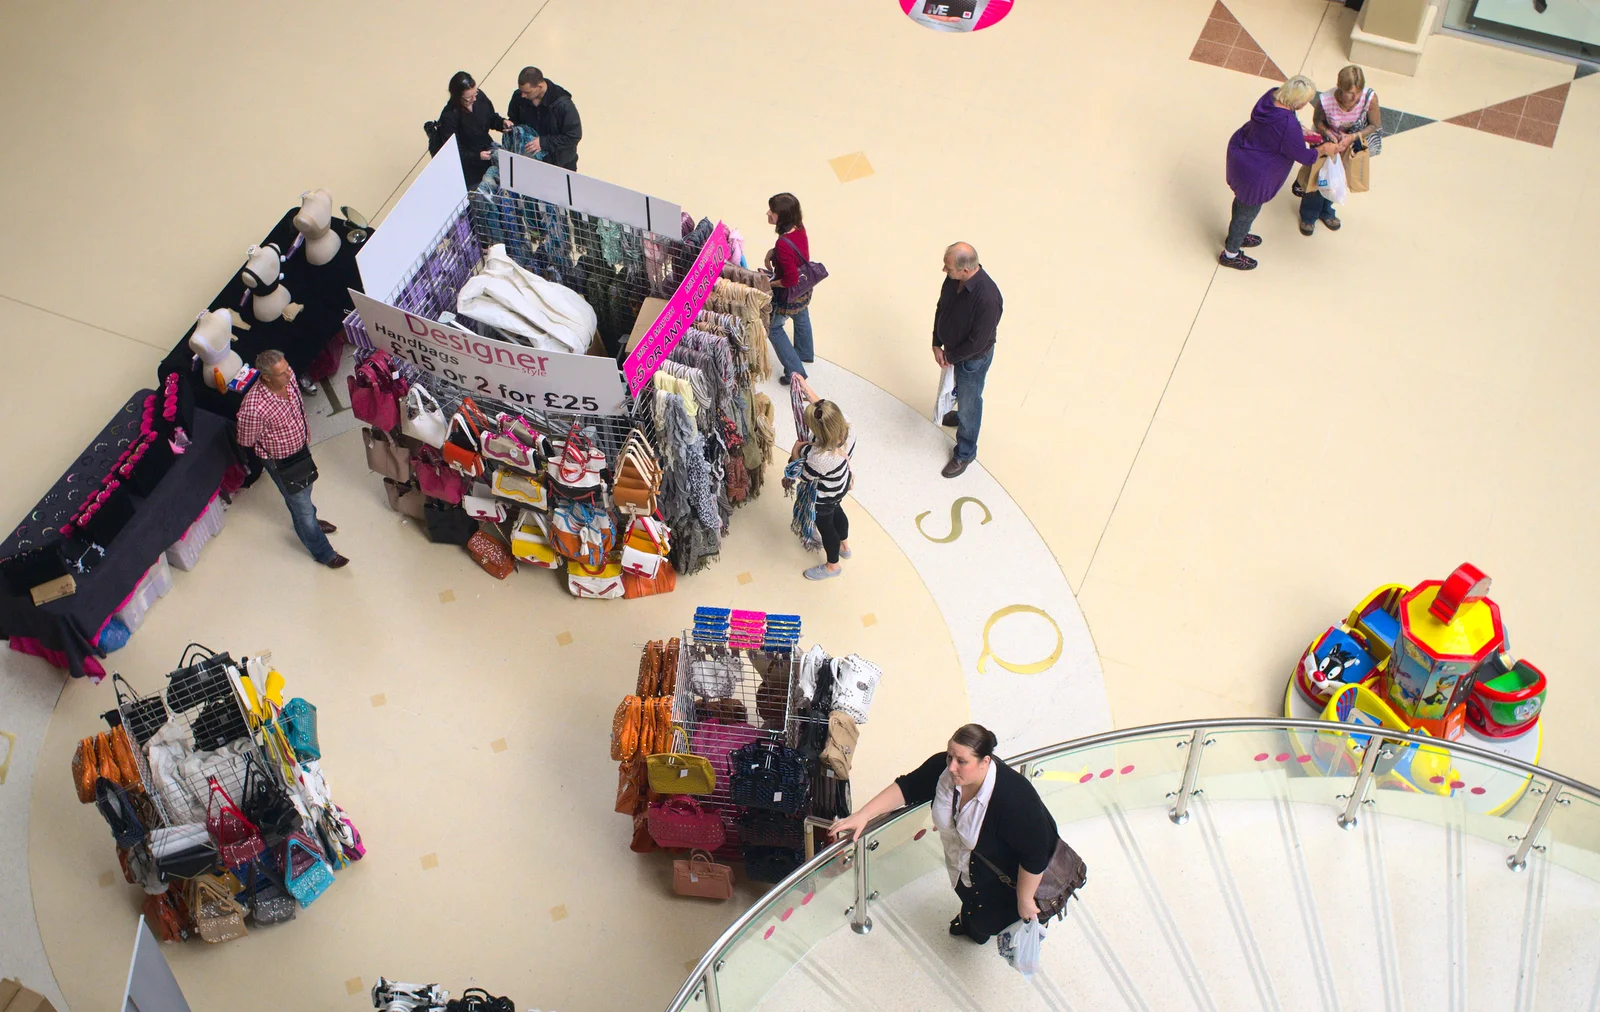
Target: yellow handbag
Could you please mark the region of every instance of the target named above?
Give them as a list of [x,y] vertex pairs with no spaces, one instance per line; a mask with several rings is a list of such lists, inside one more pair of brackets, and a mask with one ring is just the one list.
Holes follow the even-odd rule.
[[[714,771],[708,758],[681,751],[675,751],[646,756],[648,781],[651,789],[660,795],[706,795],[714,792],[716,780]],[[679,748],[683,729],[675,726],[673,730],[673,748]]]
[[493,494],[538,509],[547,509],[549,505],[547,492],[542,482],[527,475],[502,467],[496,471],[493,480]]

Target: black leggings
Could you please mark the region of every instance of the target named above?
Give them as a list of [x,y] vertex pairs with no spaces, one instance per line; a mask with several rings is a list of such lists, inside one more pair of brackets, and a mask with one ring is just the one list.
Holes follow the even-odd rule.
[[840,543],[848,539],[849,531],[848,519],[842,507],[842,503],[826,504],[819,503],[816,508],[816,525],[824,546],[829,564],[837,564],[840,559]]

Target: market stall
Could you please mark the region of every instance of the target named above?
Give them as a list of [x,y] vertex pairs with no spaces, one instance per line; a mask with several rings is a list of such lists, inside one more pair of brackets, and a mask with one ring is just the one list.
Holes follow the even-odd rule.
[[697,225],[671,205],[528,159],[506,157],[502,178],[521,179],[521,189],[484,184],[467,194],[456,162],[436,157],[385,224],[389,236],[423,234],[421,222],[439,222],[410,261],[389,242],[362,252],[378,265],[361,293],[345,326],[360,360],[349,386],[353,410],[365,423],[368,467],[383,477],[389,506],[413,518],[432,541],[463,546],[488,573],[503,580],[518,568],[554,570],[578,597],[634,597],[671,591],[678,575],[694,573],[715,559],[736,507],[760,494],[772,446],[772,403],[753,384],[771,373],[766,347],[771,285],[737,265],[730,231],[703,218]]
[[615,810],[632,818],[632,849],[640,854],[662,850],[683,853],[674,863],[674,890],[682,895],[724,899],[732,896],[733,868],[723,861],[741,861],[748,880],[776,884],[813,854],[816,830],[851,812],[849,777],[861,724],[866,722],[882,671],[858,654],[833,659],[820,646],[800,649],[801,617],[704,607],[696,611],[694,627],[667,641],[652,641],[643,648],[634,692],[624,697],[614,715],[610,754],[619,764]]
[[258,927],[294,919],[298,910],[310,906],[334,881],[334,870],[361,858],[366,851],[351,819],[335,802],[321,763],[316,708],[301,697],[285,698],[285,680],[264,655],[238,659],[191,643],[161,690],[142,695],[116,674],[117,707],[104,715],[108,730],[80,741],[71,764],[78,801],[95,805],[110,829],[126,882],[143,888],[145,921],[163,942],[194,938],[218,944],[247,934],[246,919]]

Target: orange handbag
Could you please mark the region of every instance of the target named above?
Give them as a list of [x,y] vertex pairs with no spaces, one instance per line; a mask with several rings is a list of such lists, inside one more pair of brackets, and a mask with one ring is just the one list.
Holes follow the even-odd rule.
[[111,742],[111,735],[109,731],[98,734],[95,739],[95,748],[97,756],[97,775],[120,785],[121,781],[121,774],[115,759]]
[[130,790],[142,790],[144,786],[141,774],[134,753],[132,743],[124,726],[120,724],[110,732],[110,742],[113,758],[119,772],[121,786]]
[[663,665],[661,678],[658,687],[660,694],[670,696],[675,693],[679,659],[680,641],[679,637],[672,637],[663,648]]
[[616,812],[620,814],[635,815],[644,811],[647,799],[645,764],[639,758],[622,762],[619,766],[619,777],[615,808]]
[[673,701],[672,696],[661,696],[650,701],[655,713],[655,729],[656,733],[650,755],[671,750],[673,727],[672,713]]
[[95,783],[98,776],[98,762],[95,749],[95,737],[81,739],[73,756],[71,767],[74,785],[81,804],[89,804],[95,801]]
[[511,575],[515,568],[510,549],[498,538],[481,528],[471,536],[465,546],[468,553],[483,570],[499,580],[505,580]]
[[625,598],[632,599],[672,592],[676,586],[676,572],[670,564],[663,564],[658,567],[654,576],[642,576],[632,573],[624,572],[622,576]]
[[624,697],[614,713],[611,741],[611,755],[614,761],[629,761],[641,753],[641,734],[643,722],[643,709],[642,702],[638,696],[630,695]]
[[654,640],[648,642],[641,655],[639,672],[636,684],[636,694],[643,698],[658,695],[657,688],[660,681],[662,665],[661,648],[663,643]]

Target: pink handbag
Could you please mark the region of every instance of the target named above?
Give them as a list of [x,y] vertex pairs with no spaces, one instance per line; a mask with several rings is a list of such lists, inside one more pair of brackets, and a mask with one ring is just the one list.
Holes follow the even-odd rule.
[[413,473],[419,487],[425,496],[452,504],[460,504],[466,489],[465,479],[456,471],[444,462],[440,454],[431,448],[420,448],[412,454]]
[[406,393],[407,384],[394,376],[394,366],[387,353],[380,350],[375,352],[346,379],[352,411],[356,418],[384,431],[393,432],[398,428],[400,420],[400,397]]
[[746,723],[723,724],[712,722],[706,722],[699,725],[694,732],[689,750],[692,754],[704,757],[711,763],[718,784],[731,783],[731,753],[741,747],[755,741],[770,738],[769,734]]
[[726,834],[720,815],[716,810],[704,807],[686,796],[676,796],[666,801],[648,804],[647,825],[650,836],[660,847],[695,849],[714,851],[722,846]]

